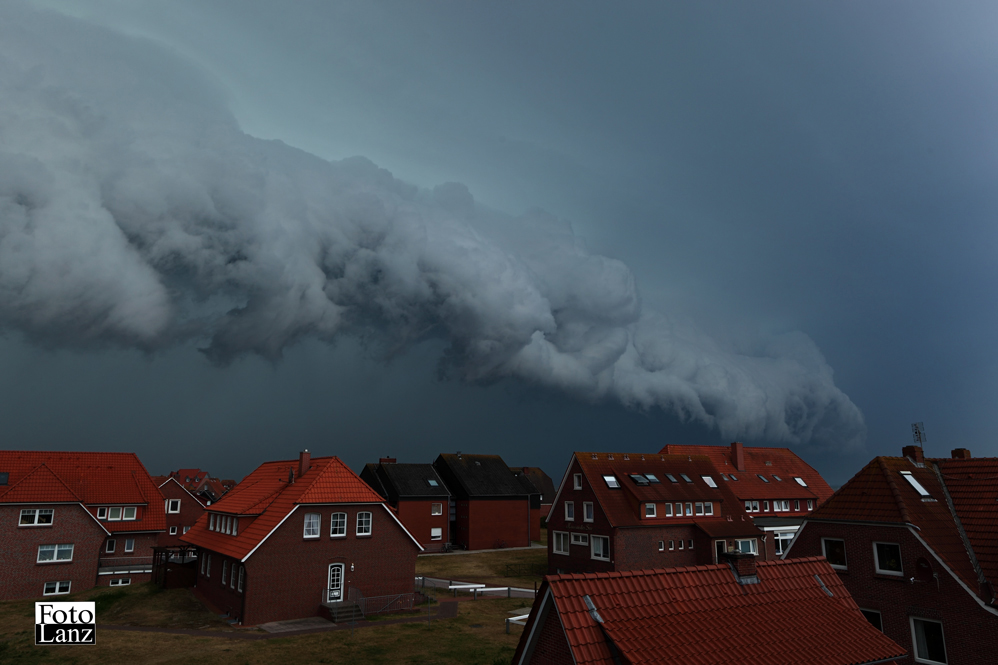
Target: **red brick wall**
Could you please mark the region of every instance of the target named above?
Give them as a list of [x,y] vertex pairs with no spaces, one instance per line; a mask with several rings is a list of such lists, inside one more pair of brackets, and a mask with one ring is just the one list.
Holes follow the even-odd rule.
[[[948,661],[955,664],[977,664],[994,663],[998,645],[998,617],[986,611],[967,593],[906,528],[811,522],[803,526],[787,557],[796,557],[822,555],[821,537],[841,538],[845,541],[848,570],[836,572],[861,608],[880,611],[885,634],[910,652],[908,657],[896,661],[900,664],[914,663],[910,616],[942,621]],[[900,544],[904,574],[901,578],[876,574],[873,547],[874,541]],[[938,576],[938,582],[909,581],[916,571],[916,561],[923,556]]]
[[[437,499],[427,500],[400,500],[398,506],[398,514],[399,518],[410,532],[427,551],[439,551],[444,549],[445,544],[450,541],[449,529],[448,500],[445,496]],[[442,536],[441,540],[431,540],[431,528],[442,528]],[[441,515],[431,515],[431,507],[433,503],[441,504]]]
[[464,503],[468,518],[467,545],[470,550],[495,548],[502,541],[505,547],[525,547],[530,545],[530,521],[529,502],[527,498],[515,500],[496,500],[478,499],[465,502],[458,502],[458,524],[461,524],[460,514]]
[[530,511],[530,535],[529,537],[531,541],[539,541],[540,539],[541,510],[539,508],[535,509],[531,508]]
[[[0,505],[0,532],[4,535],[0,549],[0,600],[42,597],[45,582],[70,580],[73,593],[93,587],[97,576],[98,553],[106,534],[81,505],[37,505]],[[73,560],[68,563],[37,563],[38,545],[74,543]],[[18,527],[21,508],[52,508],[55,512],[52,526]]]
[[[116,532],[105,538],[100,547],[100,558],[99,567],[105,570],[98,575],[97,586],[108,586],[111,579],[128,578],[131,584],[151,581],[151,573],[126,573],[120,572],[108,573],[106,569],[114,566],[137,565],[144,565],[144,571],[152,568],[153,547],[157,546],[161,532],[145,533]],[[107,542],[110,538],[115,540],[115,553],[106,553]],[[133,552],[125,552],[126,539],[135,539]]]
[[[611,545],[615,571],[713,564],[713,554],[710,548],[710,540],[702,535],[701,531],[691,525],[679,525],[670,527],[657,527],[625,528],[617,530],[615,548]],[[669,540],[675,541],[675,549],[669,551]],[[663,542],[665,551],[658,551],[659,541]],[[692,551],[688,546],[691,539],[695,542]],[[684,549],[679,549],[681,540]]]
[[[166,516],[167,530],[158,537],[158,546],[183,546],[188,545],[179,539],[184,534],[184,527],[192,527],[204,512],[204,507],[188,492],[175,482],[168,481],[159,489],[166,499],[179,499],[181,512],[172,514],[167,511]],[[173,536],[169,535],[170,527],[177,527],[177,534]]]
[[[313,616],[317,615],[328,580],[328,566],[333,563],[345,563],[344,597],[350,587],[355,587],[367,597],[412,592],[414,587],[415,563],[418,548],[380,504],[298,508],[246,562],[244,595],[221,585],[222,565],[226,558],[216,553],[212,553],[212,569],[210,579],[198,574],[198,589],[210,602],[223,611],[229,609],[247,625]],[[321,513],[320,538],[307,540],[303,538],[304,515],[308,512]],[[347,512],[347,534],[345,538],[329,538],[330,518],[332,512]],[[356,514],[361,511],[372,512],[372,537],[356,537]]]
[[544,624],[540,627],[536,645],[529,661],[531,665],[574,665],[574,660],[571,654],[570,649],[556,611],[552,608],[545,617]]

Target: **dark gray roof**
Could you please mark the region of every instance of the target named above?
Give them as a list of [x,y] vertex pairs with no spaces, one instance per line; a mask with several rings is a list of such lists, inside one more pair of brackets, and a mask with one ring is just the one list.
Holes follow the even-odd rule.
[[368,485],[384,498],[389,499],[388,493],[380,479],[377,472],[379,464],[368,463],[359,475],[361,479],[365,481]]
[[461,498],[508,496],[526,497],[531,494],[540,494],[526,478],[518,478],[498,455],[471,455],[441,454],[433,464],[448,484],[454,496]]
[[[450,493],[442,479],[431,464],[407,464],[391,463],[389,464],[379,464],[378,474],[388,490],[399,497],[428,496],[449,496]],[[436,487],[431,483],[436,482]]]
[[552,504],[556,491],[553,481],[543,470],[538,467],[510,467],[515,474],[521,474],[529,478],[532,484],[541,495],[541,504]]

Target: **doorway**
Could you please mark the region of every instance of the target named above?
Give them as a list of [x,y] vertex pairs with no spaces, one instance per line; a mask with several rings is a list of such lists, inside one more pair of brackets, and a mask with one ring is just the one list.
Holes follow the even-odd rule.
[[715,563],[720,563],[722,560],[722,556],[727,550],[726,545],[726,541],[722,540],[716,540],[715,543]]
[[344,564],[331,564],[329,567],[327,595],[327,602],[339,602],[343,600],[343,588]]

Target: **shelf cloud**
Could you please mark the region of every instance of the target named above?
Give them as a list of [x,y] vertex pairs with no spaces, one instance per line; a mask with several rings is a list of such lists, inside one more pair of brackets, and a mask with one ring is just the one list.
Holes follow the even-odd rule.
[[448,343],[440,364],[442,374],[473,383],[513,377],[594,400],[612,399],[632,408],[661,409],[717,429],[722,435],[785,443],[810,442],[838,446],[859,445],[866,433],[862,413],[834,383],[833,372],[812,340],[800,332],[771,337],[747,350],[716,341],[679,316],[643,310],[633,274],[622,261],[590,253],[568,223],[538,209],[514,216],[478,205],[465,185],[447,182],[428,191],[406,183],[361,156],[332,163],[277,141],[260,140],[242,132],[226,102],[223,86],[178,55],[160,46],[65,17],[6,4],[0,10],[0,310],[0,326],[46,346],[101,350],[111,345],[154,351],[194,340],[210,360],[222,367],[245,353],[278,359],[286,347],[309,337],[331,342],[346,334],[364,339],[373,353],[388,357],[430,338]]

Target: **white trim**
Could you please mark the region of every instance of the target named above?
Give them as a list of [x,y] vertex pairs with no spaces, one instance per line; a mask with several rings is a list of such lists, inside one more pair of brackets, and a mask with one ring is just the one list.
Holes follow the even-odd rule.
[[924,540],[912,525],[907,525],[910,531],[923,546],[926,550],[930,552],[937,561],[951,576],[980,606],[980,607],[993,614],[998,616],[998,610],[988,605],[975,593],[970,589],[960,577],[956,575],[953,571],[942,559]]
[[[822,555],[833,570],[848,570],[849,557],[845,547],[845,538],[837,538],[820,536]],[[846,561],[844,565],[840,564],[834,564],[829,561],[826,553],[825,544],[826,539],[827,540],[841,541],[843,545],[843,554],[845,557]],[[790,545],[793,546],[793,540]]]
[[[932,619],[925,617],[909,615],[909,624],[911,632],[912,646],[911,655],[914,663],[923,663],[931,665],[945,665],[949,664],[948,653],[946,646],[945,632],[943,629],[943,621]],[[917,643],[914,625],[915,619],[926,622],[939,624],[942,633],[943,641],[943,647],[947,660],[945,661],[937,661],[919,657],[917,651]]]
[[[904,577],[904,567],[900,543],[895,543],[883,541],[873,541],[872,543],[873,549],[875,574],[888,575],[898,577]],[[892,545],[898,547],[898,557],[902,570],[900,571],[892,571],[880,568],[879,554],[877,550],[877,545]]]
[[416,540],[408,530],[401,522],[397,517],[385,503],[379,504],[389,513],[396,522],[417,546],[420,551],[425,551],[421,544]]
[[[243,563],[282,525],[298,508],[302,504],[296,504],[288,514],[263,537],[251,550],[251,551],[242,558],[239,562]],[[196,545],[198,543],[191,543]],[[208,547],[203,549],[209,549]]]
[[[576,453],[573,452],[570,462],[566,469],[565,474],[561,483],[551,504],[552,506],[556,505],[563,489],[564,489],[567,484],[568,479],[572,473],[573,465],[576,459]],[[584,473],[580,466],[580,471]]]
[[[524,644],[524,648],[521,654],[519,665],[524,665],[530,661],[526,660],[533,655],[533,650],[536,645],[534,641],[534,637],[538,624],[547,617],[547,614],[550,610],[547,604],[551,601],[551,591],[550,586],[548,586],[536,612],[530,631]],[[571,644],[566,637],[566,644],[568,644],[570,653],[572,653]],[[572,654],[573,662],[575,661],[574,653]]]
[[[570,539],[569,532],[564,531],[551,530],[550,533],[552,537],[552,543],[551,548],[552,554],[561,555],[570,555]],[[562,550],[556,548],[558,534],[565,536],[565,541],[566,549]]]
[[206,506],[206,505],[176,480],[174,477],[171,476],[158,487],[160,489],[168,482],[173,481],[193,499],[197,502],[202,509]]

